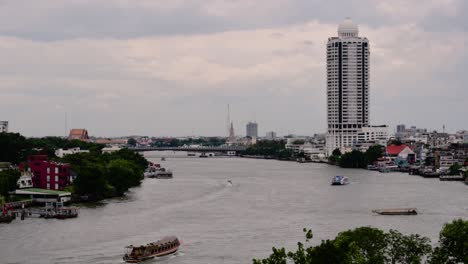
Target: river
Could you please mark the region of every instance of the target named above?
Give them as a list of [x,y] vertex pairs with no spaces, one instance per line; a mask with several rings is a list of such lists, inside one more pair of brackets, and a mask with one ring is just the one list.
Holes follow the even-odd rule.
[[[435,244],[443,224],[457,218],[468,218],[468,186],[458,182],[447,182],[399,173],[381,173],[362,170],[344,169],[324,164],[317,164],[234,158],[182,158],[168,157],[164,162],[149,152],[149,160],[157,161],[174,172],[174,180],[145,179],[140,187],[131,189],[125,198],[107,200],[98,205],[82,207],[78,218],[65,220],[29,218],[0,225],[0,263],[121,263],[125,245],[150,242],[167,235],[176,235],[184,242],[177,254],[153,260],[146,263],[197,264],[250,263],[253,257],[264,257],[270,254],[272,246],[284,246],[291,249],[295,247],[297,241],[303,241],[302,227],[313,229],[315,244],[322,239],[333,238],[340,231],[360,226],[373,226],[387,230],[393,228],[405,233],[417,233],[429,237]],[[416,207],[420,213],[416,216],[382,216],[371,214],[372,208]],[[330,182],[333,175],[347,175],[352,183],[345,186],[331,186]],[[227,182],[228,178],[234,183],[231,187]]]

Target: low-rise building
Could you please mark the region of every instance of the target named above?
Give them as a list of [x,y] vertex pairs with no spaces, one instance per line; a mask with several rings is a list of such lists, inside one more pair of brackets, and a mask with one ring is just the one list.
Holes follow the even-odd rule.
[[277,138],[277,136],[276,132],[272,131],[266,133],[265,139],[269,140],[273,140]]
[[27,164],[20,164],[20,170],[25,171],[30,171],[32,178],[33,187],[42,189],[55,190],[62,190],[71,183],[70,172],[70,165],[68,164],[60,163],[49,161],[46,155],[33,155],[28,157]]
[[89,150],[81,150],[80,148],[76,148],[66,149],[65,150],[60,148],[55,151],[55,155],[58,157],[62,158],[66,155],[68,155],[80,153],[89,153]]

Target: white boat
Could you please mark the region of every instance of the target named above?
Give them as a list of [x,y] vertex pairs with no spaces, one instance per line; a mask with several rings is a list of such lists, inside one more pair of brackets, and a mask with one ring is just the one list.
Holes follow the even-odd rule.
[[345,185],[349,183],[349,181],[347,177],[343,176],[334,176],[332,180],[331,186],[332,185]]

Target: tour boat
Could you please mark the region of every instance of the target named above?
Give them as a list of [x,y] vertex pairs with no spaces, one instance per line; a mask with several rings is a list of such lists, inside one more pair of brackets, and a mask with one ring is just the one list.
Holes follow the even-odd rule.
[[175,253],[178,249],[181,244],[177,237],[173,236],[166,237],[156,242],[150,243],[146,245],[136,246],[130,245],[126,247],[126,253],[123,258],[124,261],[128,263],[138,263],[142,261],[156,257],[159,257]]
[[349,181],[347,177],[343,176],[337,176],[333,177],[331,185],[345,185],[349,183]]
[[381,209],[373,210],[372,212],[382,215],[417,215],[417,211],[416,208],[400,208],[396,209]]

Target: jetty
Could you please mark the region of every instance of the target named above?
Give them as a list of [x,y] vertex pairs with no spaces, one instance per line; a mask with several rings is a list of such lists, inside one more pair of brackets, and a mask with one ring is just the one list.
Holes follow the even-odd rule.
[[381,215],[417,215],[417,209],[415,208],[397,208],[393,209],[378,209],[371,211],[374,213]]

